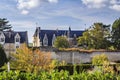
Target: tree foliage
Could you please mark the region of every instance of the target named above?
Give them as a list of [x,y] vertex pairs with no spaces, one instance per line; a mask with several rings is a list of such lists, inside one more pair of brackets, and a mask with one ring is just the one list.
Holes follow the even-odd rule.
[[112,42],[115,48],[120,49],[120,18],[116,20],[115,20],[112,26]]
[[0,67],[4,65],[6,62],[7,64],[7,58],[6,53],[5,53],[3,48],[0,46]]
[[105,25],[102,23],[94,23],[94,25],[87,30],[82,34],[84,35],[78,38],[78,44],[83,46],[89,49],[91,48],[98,49],[105,49],[109,46],[109,42],[108,38],[110,34],[110,25]]
[[66,37],[62,36],[58,36],[55,41],[54,44],[55,47],[58,48],[68,48],[69,47],[69,43]]
[[8,19],[4,18],[0,18],[0,31],[6,30],[7,29],[11,29],[13,27],[9,24],[8,23],[10,22],[6,20]]
[[41,51],[37,49],[33,51],[34,50],[30,49],[25,45],[24,45],[18,49],[17,48],[17,52],[16,53],[18,54],[13,54],[13,55],[15,58],[15,60],[10,62],[14,65],[10,66],[13,67],[13,68],[29,72],[38,72],[42,69],[47,69],[47,68],[51,61],[51,57],[50,53],[46,53],[42,52]]

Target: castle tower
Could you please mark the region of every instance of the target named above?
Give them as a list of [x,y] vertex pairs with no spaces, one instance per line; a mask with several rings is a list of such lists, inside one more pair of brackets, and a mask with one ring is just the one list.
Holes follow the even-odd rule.
[[40,47],[40,40],[39,36],[40,32],[40,27],[36,27],[36,30],[33,36],[33,47]]

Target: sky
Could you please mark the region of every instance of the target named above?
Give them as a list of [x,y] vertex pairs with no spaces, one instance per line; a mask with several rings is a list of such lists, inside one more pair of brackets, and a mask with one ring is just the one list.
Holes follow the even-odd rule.
[[41,29],[50,29],[57,30],[55,29],[64,30],[62,29],[67,30],[70,26],[72,30],[84,30],[90,27],[93,23],[97,22],[101,22],[105,24],[111,24],[111,26],[113,22],[120,17],[120,0],[0,0],[0,18],[7,18],[7,19],[12,26],[12,29],[15,31],[28,31],[28,34],[29,42],[32,42],[32,37],[35,31],[36,27],[41,27]]

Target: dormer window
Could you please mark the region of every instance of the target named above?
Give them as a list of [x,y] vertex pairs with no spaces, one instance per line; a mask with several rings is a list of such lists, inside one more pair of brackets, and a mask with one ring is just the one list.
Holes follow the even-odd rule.
[[15,37],[15,43],[19,43],[20,41],[20,35],[17,33]]
[[19,48],[20,46],[20,35],[17,33],[15,37],[15,48]]
[[48,46],[48,39],[47,34],[45,34],[43,40],[43,46]]
[[54,42],[56,38],[55,34],[53,34],[52,43],[53,48],[54,46]]
[[20,39],[18,38],[16,38],[16,42],[20,42]]

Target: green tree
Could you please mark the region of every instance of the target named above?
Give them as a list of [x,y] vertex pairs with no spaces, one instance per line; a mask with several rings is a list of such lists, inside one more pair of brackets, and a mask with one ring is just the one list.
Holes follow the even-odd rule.
[[0,45],[0,67],[4,65],[6,62],[7,64],[7,60],[6,53],[4,51],[4,50]]
[[58,48],[68,48],[69,47],[69,43],[66,37],[62,36],[58,36],[55,41],[54,44],[55,47]]
[[112,26],[112,39],[113,45],[116,49],[120,49],[120,18],[116,20],[115,20]]
[[8,19],[4,18],[0,18],[0,31],[6,30],[7,29],[11,29],[13,27],[9,24],[8,23],[10,22],[6,20]]
[[109,42],[108,38],[110,34],[110,25],[105,25],[102,23],[94,23],[94,25],[83,33],[83,36],[79,37],[78,40],[78,44],[84,46],[89,49],[91,48],[98,49],[105,49],[109,47]]

